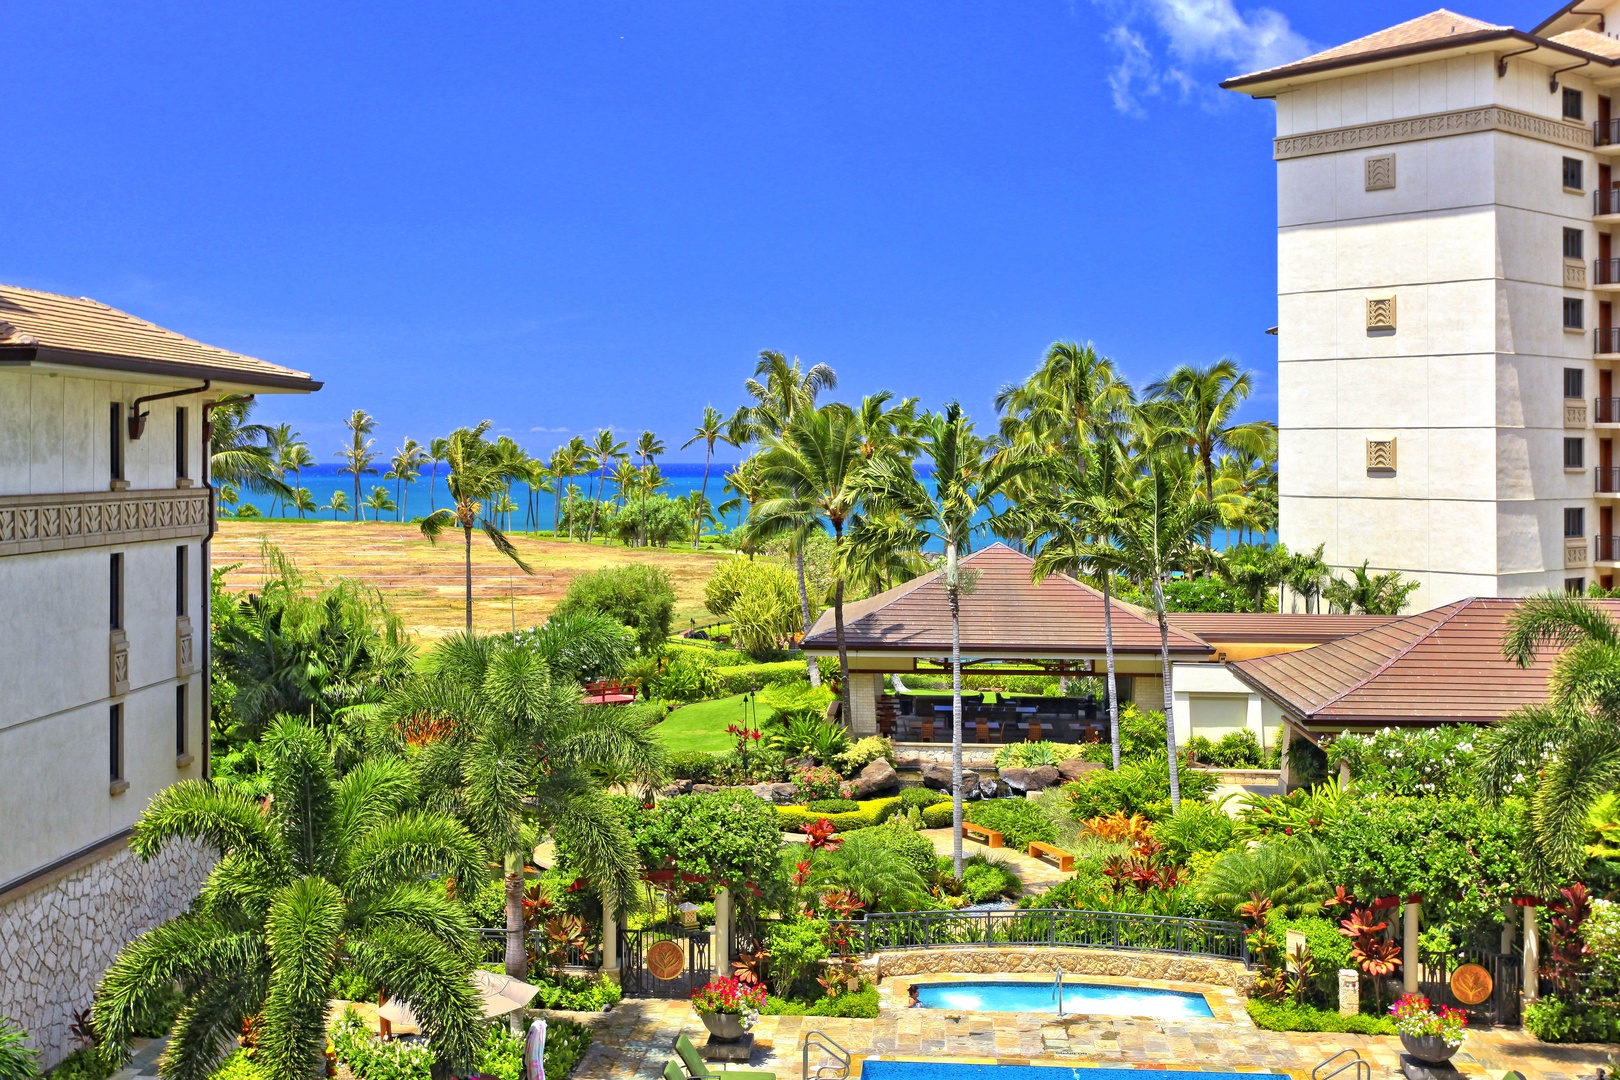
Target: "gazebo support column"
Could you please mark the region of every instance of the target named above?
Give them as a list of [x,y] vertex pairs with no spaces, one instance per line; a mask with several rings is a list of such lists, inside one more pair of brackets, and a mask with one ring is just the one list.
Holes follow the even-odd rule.
[[1421,972],[1421,959],[1419,953],[1419,927],[1422,903],[1420,896],[1409,896],[1404,906],[1403,923],[1403,989],[1405,993],[1418,993]]
[[617,982],[620,976],[619,949],[619,918],[618,913],[612,901],[604,897],[602,903],[602,960],[601,973]]
[[1523,979],[1523,997],[1526,1002],[1539,1000],[1539,963],[1540,955],[1537,919],[1537,909],[1532,905],[1526,903],[1523,907],[1524,917]]
[[850,699],[850,715],[846,721],[852,736],[856,739],[877,734],[877,699],[882,690],[885,675],[857,671],[851,673],[848,680]]

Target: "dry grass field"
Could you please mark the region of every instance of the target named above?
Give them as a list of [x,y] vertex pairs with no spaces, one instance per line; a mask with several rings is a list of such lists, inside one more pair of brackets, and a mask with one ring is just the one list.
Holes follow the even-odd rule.
[[[433,640],[464,628],[463,548],[459,532],[430,545],[414,526],[389,523],[315,522],[293,523],[221,520],[212,551],[215,567],[239,564],[225,579],[231,591],[253,590],[265,577],[261,541],[269,540],[295,561],[302,571],[325,578],[351,576],[379,588],[418,639]],[[728,556],[721,553],[683,549],[640,549],[539,539],[510,534],[534,573],[529,576],[496,552],[480,532],[473,539],[473,622],[477,631],[494,632],[541,623],[556,605],[574,576],[607,566],[646,561],[668,571],[677,591],[675,629],[710,618],[703,607],[703,586],[715,564]]]

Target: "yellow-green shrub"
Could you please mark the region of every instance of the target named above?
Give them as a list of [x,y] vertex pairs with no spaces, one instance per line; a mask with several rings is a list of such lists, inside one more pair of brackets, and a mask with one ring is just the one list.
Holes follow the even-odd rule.
[[776,807],[779,825],[784,832],[798,832],[801,826],[825,818],[830,821],[838,832],[848,832],[877,825],[888,819],[895,811],[901,801],[897,798],[882,798],[859,803],[860,810],[843,813],[827,814],[817,813],[802,805]]

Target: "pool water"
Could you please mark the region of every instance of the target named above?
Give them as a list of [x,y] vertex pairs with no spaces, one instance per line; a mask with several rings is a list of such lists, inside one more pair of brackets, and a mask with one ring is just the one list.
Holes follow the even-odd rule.
[[[1213,1014],[1203,994],[1064,981],[1063,988],[1063,1010],[1065,1014],[1086,1014],[1184,1019],[1212,1018]],[[1057,1003],[1053,982],[998,981],[988,980],[918,984],[919,1004],[925,1008],[950,1010],[1034,1013],[1057,1013]]]
[[921,1061],[889,1061],[869,1057],[863,1063],[861,1080],[1137,1080],[1179,1078],[1190,1080],[1289,1080],[1285,1073],[1238,1073],[1215,1071],[1192,1071],[1154,1068],[1149,1072],[1129,1069],[1016,1065],[987,1065],[944,1063]]

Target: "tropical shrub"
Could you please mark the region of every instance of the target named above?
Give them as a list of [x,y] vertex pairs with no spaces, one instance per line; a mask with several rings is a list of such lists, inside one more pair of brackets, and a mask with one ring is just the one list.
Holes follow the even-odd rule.
[[1057,827],[1037,804],[1026,799],[997,799],[969,802],[964,809],[965,820],[1001,833],[1007,846],[1023,852],[1031,842],[1055,843],[1058,837]]
[[1251,612],[1255,610],[1253,594],[1221,577],[1206,576],[1197,578],[1187,577],[1175,578],[1164,583],[1163,588],[1166,610],[1178,612]]
[[668,759],[669,774],[674,778],[703,783],[713,783],[717,779],[720,762],[713,753],[697,751],[676,751],[670,753]]
[[[798,832],[801,826],[824,818],[830,821],[837,833],[848,833],[872,827],[886,821],[895,811],[899,804],[899,799],[893,797],[859,802],[859,811],[834,814],[821,814],[813,812],[802,806],[780,806],[775,809],[779,829],[784,832]],[[759,799],[754,800],[765,806]]]
[[[1145,711],[1134,702],[1125,702],[1120,705],[1119,720],[1122,763],[1139,761],[1166,754],[1166,727],[1162,711]],[[1106,738],[1098,743],[1089,743],[1080,745],[1080,756],[1090,761],[1112,764],[1111,742]]]
[[[1060,683],[1057,676],[1039,675],[971,674],[964,672],[962,679],[963,690],[978,691],[992,691],[1013,694],[1026,694],[1056,696]],[[1073,682],[1083,682],[1083,680],[1074,680],[1071,685],[1070,695],[1085,694],[1085,690],[1075,687]],[[914,678],[907,678],[907,685],[921,688],[922,684]],[[940,689],[949,688],[949,679],[942,679]]]
[[836,759],[835,766],[841,774],[847,777],[855,776],[871,763],[878,760],[886,760],[892,765],[894,761],[893,744],[889,738],[881,736],[868,736],[855,742]]
[[[962,894],[970,903],[981,904],[1004,898],[1015,899],[1023,893],[1023,881],[1005,861],[988,854],[977,853],[964,860]],[[943,873],[950,873],[950,860],[939,860],[947,865],[941,868]]]
[[767,880],[778,867],[781,838],[774,809],[749,791],[726,791],[685,795],[662,799],[652,811],[639,811],[629,799],[621,801],[630,817],[644,866],[651,871],[677,867],[684,873],[704,879],[706,883],[739,885]]
[[[1162,750],[1157,754],[1146,758],[1123,762],[1119,770],[1095,770],[1076,782],[1065,786],[1072,816],[1080,820],[1120,813],[1142,815],[1151,821],[1161,821],[1171,814],[1168,759]],[[1181,768],[1179,775],[1182,801],[1205,801],[1218,783],[1211,773]]]
[[725,695],[745,693],[775,686],[797,684],[806,678],[806,662],[801,659],[726,666],[718,668],[719,693]]
[[373,1035],[365,1021],[352,1006],[347,1008],[331,1030],[330,1036],[336,1059],[356,1076],[372,1080],[431,1080],[433,1054],[424,1046],[401,1040],[382,1040]]
[[666,700],[692,702],[716,696],[719,691],[719,680],[716,668],[705,658],[689,649],[668,655],[658,670],[651,687],[653,695]]
[[770,953],[769,966],[769,979],[772,989],[783,998],[791,998],[813,986],[817,968],[830,954],[827,923],[823,920],[800,915],[790,917],[768,924],[766,943]]
[[849,840],[860,845],[874,845],[895,851],[907,860],[926,884],[932,884],[936,868],[936,858],[932,841],[921,835],[901,818],[895,817],[883,823],[855,834]]
[[93,1047],[86,1046],[75,1050],[49,1072],[52,1080],[105,1080],[116,1072],[117,1068]]
[[1336,1010],[1338,990],[1338,970],[1355,966],[1351,953],[1351,939],[1343,933],[1338,920],[1333,918],[1304,916],[1296,918],[1274,917],[1271,922],[1280,936],[1291,930],[1304,934],[1309,954],[1313,962],[1308,992],[1312,1004]]
[[560,977],[531,977],[530,982],[540,988],[533,1003],[535,1007],[584,1012],[602,1011],[618,1004],[622,997],[622,991],[619,984],[605,976],[564,975]]
[[1473,793],[1475,756],[1473,741],[1478,733],[1474,726],[1461,724],[1425,729],[1385,729],[1370,733],[1346,732],[1328,742],[1324,748],[1329,769],[1336,772],[1342,763],[1347,765],[1357,790],[1408,796],[1436,796],[1465,797]]
[[949,801],[950,797],[941,792],[923,787],[904,788],[899,795],[900,804],[904,809],[923,808]]
[[767,743],[770,749],[786,758],[810,756],[825,766],[845,755],[850,745],[846,729],[818,715],[777,713],[767,726]]
[[1251,730],[1244,729],[1228,733],[1214,742],[1203,736],[1195,736],[1187,742],[1185,749],[1198,763],[1227,768],[1259,768],[1265,763],[1266,755],[1258,739]]
[[805,677],[805,672],[801,662],[796,679],[774,683],[761,691],[758,698],[759,702],[773,710],[776,719],[784,721],[801,718],[808,719],[825,719],[827,707],[835,697],[829,685],[811,686]]
[[1015,767],[1020,768],[1033,768],[1043,766],[1055,766],[1062,761],[1081,756],[1081,747],[1075,744],[1066,744],[1041,741],[1006,744],[996,750],[994,764],[999,768]]
[[1238,838],[1244,840],[1280,836],[1321,836],[1332,828],[1352,803],[1351,793],[1333,778],[1312,788],[1302,788],[1284,795],[1263,796],[1251,794],[1244,797],[1239,815]]
[[1319,845],[1307,839],[1278,838],[1261,843],[1253,848],[1241,847],[1227,852],[1211,863],[1198,880],[1198,891],[1201,898],[1225,918],[1234,917],[1241,906],[1258,897],[1264,899],[1282,916],[1309,915],[1321,911],[1321,901],[1330,892],[1327,882],[1329,867],[1327,852]]
[[[269,1080],[262,1070],[255,1065],[249,1052],[243,1049],[238,1049],[231,1052],[210,1075],[209,1080]],[[70,1080],[64,1076],[61,1080]],[[58,1070],[52,1074],[57,1075]]]
[[8,1018],[0,1016],[0,1080],[32,1080],[39,1075],[36,1050],[27,1044],[28,1035],[20,1026]]
[[1611,1009],[1594,1009],[1556,997],[1549,996],[1525,1005],[1523,1012],[1523,1021],[1526,1029],[1544,1042],[1620,1042],[1620,1015]]
[[844,993],[807,1002],[785,999],[773,996],[767,998],[761,1013],[768,1015],[815,1016],[854,1018],[876,1018],[879,1014],[879,999],[877,987],[869,985],[857,991]]
[[785,646],[803,627],[795,577],[780,563],[739,558],[720,563],[705,586],[705,605],[711,613],[730,620],[734,644],[749,653],[763,653]]
[[926,828],[933,829],[952,827],[954,820],[954,807],[950,798],[946,797],[941,801],[928,804],[922,807],[921,817]]
[[854,800],[838,798],[826,798],[811,801],[806,804],[806,809],[812,813],[821,814],[838,814],[860,811],[860,804]]
[[1368,1035],[1393,1035],[1397,1033],[1394,1020],[1388,1016],[1370,1015],[1341,1016],[1336,1009],[1321,1009],[1286,1001],[1270,1001],[1251,999],[1246,1002],[1247,1011],[1258,1028],[1276,1031],[1311,1031],[1353,1033]]
[[1151,827],[1151,836],[1164,846],[1166,855],[1171,861],[1184,864],[1195,854],[1222,852],[1233,845],[1236,825],[1220,804],[1184,800],[1179,810]]
[[[837,773],[827,766],[822,765],[795,770],[794,781],[798,796],[805,799],[807,803],[838,798],[842,781]],[[848,809],[858,809],[857,805]]]
[[820,894],[841,893],[857,898],[861,907],[870,912],[917,910],[926,907],[928,898],[927,883],[905,855],[880,843],[862,843],[862,833],[856,832],[836,849],[824,849],[815,855],[807,883]]
[[669,574],[661,568],[643,564],[630,564],[604,568],[574,578],[554,612],[553,618],[579,612],[593,613],[610,617],[626,627],[632,632],[641,651],[646,654],[658,653],[670,633],[676,596]]
[[545,661],[553,676],[582,684],[591,680],[615,678],[622,674],[635,649],[636,641],[627,628],[614,618],[593,611],[577,610],[572,612],[554,613],[541,625],[511,634],[511,640],[517,647],[534,649]]

